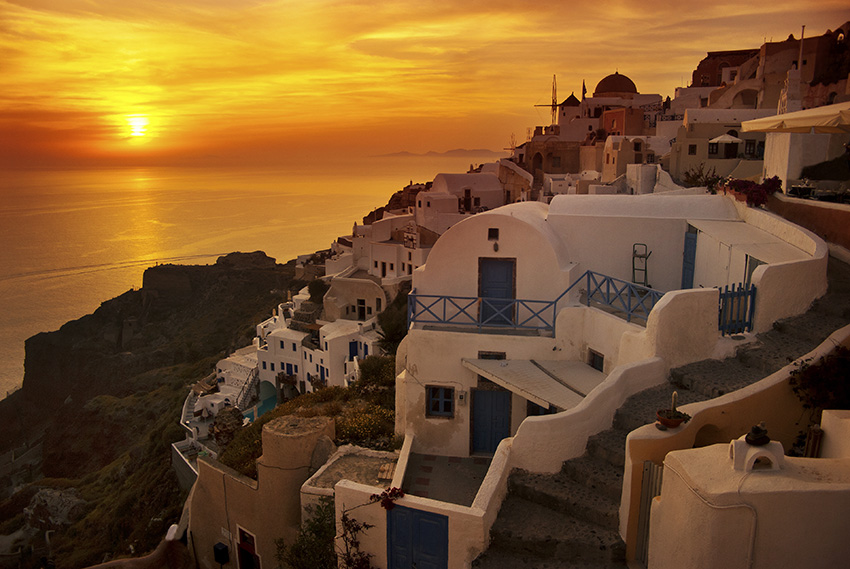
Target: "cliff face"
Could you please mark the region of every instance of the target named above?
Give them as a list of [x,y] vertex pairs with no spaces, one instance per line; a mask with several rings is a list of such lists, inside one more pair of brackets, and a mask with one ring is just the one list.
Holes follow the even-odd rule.
[[126,293],[102,304],[94,313],[65,324],[57,331],[37,334],[26,341],[25,372],[22,388],[11,397],[0,402],[0,453],[32,435],[37,425],[50,422],[50,416],[68,406],[80,407],[97,395],[124,396],[149,389],[135,378],[146,371],[212,356],[248,344],[253,336],[252,319],[262,318],[282,297],[269,291],[286,289],[292,280],[293,265],[278,265],[262,253],[228,255],[212,266],[161,265],[145,270],[143,289]]
[[[293,281],[294,263],[279,265],[262,253],[230,254],[211,266],[156,266],[145,271],[143,287],[103,303],[94,313],[64,325],[59,330],[34,336],[26,342],[25,378],[21,389],[0,403],[0,457],[10,448],[41,449],[42,463],[10,473],[7,467],[0,475],[0,533],[9,533],[30,523],[20,513],[44,487],[55,487],[78,493],[86,502],[75,515],[59,524],[51,539],[56,567],[84,567],[102,561],[105,553],[124,554],[152,549],[179,516],[184,498],[170,465],[170,444],[184,435],[177,421],[189,385],[210,372],[216,361],[231,351],[252,342],[255,323],[265,319],[291,286],[303,285]],[[34,566],[46,550],[34,539],[35,555],[22,561],[22,567]],[[8,499],[11,487],[36,481]]]

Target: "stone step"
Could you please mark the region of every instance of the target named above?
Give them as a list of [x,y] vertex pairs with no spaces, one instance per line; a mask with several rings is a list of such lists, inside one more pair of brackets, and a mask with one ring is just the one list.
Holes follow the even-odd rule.
[[814,306],[811,310],[804,314],[776,322],[773,326],[773,330],[809,342],[811,346],[806,352],[810,351],[824,340],[833,332],[850,322],[849,314],[844,314],[848,309],[843,306],[847,303],[841,302],[829,303],[822,301]]
[[763,377],[771,374],[785,366],[801,356],[809,352],[822,342],[823,338],[819,339],[810,339],[794,333],[782,332],[778,330],[771,330],[758,335],[757,342],[740,347],[735,358],[745,366],[758,370]]
[[600,562],[621,562],[625,557],[625,545],[616,532],[579,519],[573,518],[525,499],[509,494],[504,501],[496,521],[491,530],[491,547],[536,559],[548,559],[569,560],[577,563]]
[[622,494],[623,470],[613,466],[609,463],[584,454],[583,456],[563,462],[561,472],[570,479],[583,484],[598,492],[617,503],[619,503]]
[[618,503],[592,488],[576,482],[562,473],[549,475],[533,473],[518,469],[510,475],[508,487],[511,494],[567,515],[613,530],[618,529]]
[[672,392],[678,391],[678,406],[707,399],[705,395],[672,384],[668,382],[648,389],[631,396],[615,414],[614,427],[629,432],[641,426],[655,422],[656,418],[656,412],[660,409],[665,409],[671,406]]
[[471,567],[475,569],[601,569],[625,569],[629,566],[622,560],[617,561],[611,560],[583,561],[554,559],[537,557],[532,551],[518,552],[504,549],[498,546],[491,546],[489,549],[472,562]]
[[[725,360],[704,360],[670,370],[671,382],[678,387],[688,389],[701,394],[708,398],[714,398],[753,383],[763,378],[764,374],[757,369],[746,366],[735,358],[729,358]],[[680,392],[680,396],[684,394]]]
[[608,463],[613,466],[622,469],[625,463],[625,443],[628,431],[617,429],[610,429],[591,436],[588,440],[587,447],[587,455]]

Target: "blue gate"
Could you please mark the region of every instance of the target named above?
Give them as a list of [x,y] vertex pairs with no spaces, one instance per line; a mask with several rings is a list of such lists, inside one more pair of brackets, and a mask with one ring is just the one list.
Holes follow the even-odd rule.
[[501,440],[510,436],[511,393],[507,391],[485,390],[473,390],[473,403],[472,452],[494,453]]
[[756,288],[753,284],[747,287],[740,283],[737,286],[733,285],[731,289],[727,286],[720,290],[719,301],[719,329],[723,335],[739,333],[752,330],[755,304]]
[[448,520],[446,516],[396,505],[387,512],[387,549],[389,569],[448,569]]

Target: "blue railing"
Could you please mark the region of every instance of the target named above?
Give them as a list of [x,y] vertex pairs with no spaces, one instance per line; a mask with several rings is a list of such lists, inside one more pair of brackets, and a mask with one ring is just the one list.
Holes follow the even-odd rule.
[[504,299],[417,294],[413,291],[408,297],[408,328],[412,323],[477,327],[497,327],[521,330],[541,330],[553,332],[559,306],[574,288],[583,283],[584,303],[588,305],[592,302],[613,309],[628,320],[637,319],[645,320],[663,293],[645,287],[590,271],[587,271],[553,301],[518,299]]
[[753,284],[746,287],[742,284],[738,284],[730,289],[728,285],[720,290],[719,301],[719,329],[724,335],[741,333],[752,329],[755,304],[756,288]]

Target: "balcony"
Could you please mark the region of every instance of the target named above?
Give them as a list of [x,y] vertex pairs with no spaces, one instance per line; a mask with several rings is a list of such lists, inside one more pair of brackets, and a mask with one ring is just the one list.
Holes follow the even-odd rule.
[[553,300],[505,299],[417,294],[413,291],[408,297],[408,325],[435,326],[465,329],[475,329],[479,332],[500,333],[537,333],[545,335],[554,335],[555,320],[560,309],[570,304],[570,293],[576,289],[572,296],[588,306],[593,305],[623,318],[630,322],[634,320],[645,323],[651,310],[664,293],[646,287],[587,270],[567,289]]

